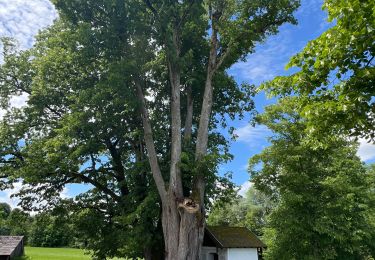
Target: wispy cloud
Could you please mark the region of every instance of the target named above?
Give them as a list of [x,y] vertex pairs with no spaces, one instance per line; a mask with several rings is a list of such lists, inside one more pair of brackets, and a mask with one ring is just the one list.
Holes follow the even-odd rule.
[[295,48],[295,44],[292,44],[292,38],[289,30],[283,30],[280,34],[270,37],[264,44],[257,46],[255,52],[247,57],[247,61],[243,62],[239,62],[235,64],[230,68],[229,73],[235,77],[244,81],[249,81],[253,83],[258,84],[271,79],[280,74],[285,73],[284,68],[290,57],[298,51]]
[[267,145],[267,139],[272,133],[266,126],[262,125],[253,126],[249,124],[247,125],[239,128],[234,132],[237,137],[237,141],[239,142],[243,142],[251,146],[252,147],[261,147],[261,148]]
[[362,161],[366,162],[375,159],[375,146],[373,143],[369,143],[364,139],[359,139],[359,143],[360,145],[357,154],[361,159]]
[[17,207],[18,202],[19,204],[19,199],[10,197],[15,193],[19,192],[22,187],[22,183],[20,182],[16,183],[15,182],[13,189],[7,189],[1,192],[0,193],[0,202],[4,202],[8,204],[13,208]]
[[0,0],[0,37],[6,36],[15,38],[19,43],[21,48],[30,48],[34,42],[34,37],[40,29],[50,25],[57,16],[57,14],[52,4],[49,0]]
[[[303,0],[301,6],[295,14],[299,24],[297,26],[287,24],[280,26],[280,31],[277,35],[271,36],[263,43],[261,43],[255,48],[255,52],[247,56],[247,61],[234,64],[229,70],[229,73],[239,80],[253,83],[258,85],[265,81],[271,80],[276,76],[290,73],[284,69],[290,58],[302,49],[308,41],[316,37],[330,26],[326,21],[327,15],[322,10],[323,0]],[[306,30],[312,31],[306,34]]]
[[245,197],[247,192],[253,185],[253,183],[249,181],[244,182],[242,185],[241,185],[239,190],[238,193],[240,196]]
[[[28,99],[28,94],[23,94],[19,96],[14,96],[10,99],[9,104],[10,102],[10,108],[20,108],[26,105],[26,103]],[[1,109],[0,109],[0,120],[5,114],[7,112]]]
[[[23,186],[22,182],[17,182],[16,184],[15,182],[12,189],[8,189],[1,191],[0,192],[0,203],[2,203],[4,202],[8,204],[13,208],[15,208],[17,207],[19,202],[20,202],[19,198],[15,197],[12,197],[12,195],[16,194],[21,190]],[[71,197],[70,192],[68,187],[64,187],[61,193],[60,192],[60,197],[64,199],[69,198]],[[45,202],[41,202],[42,205]]]

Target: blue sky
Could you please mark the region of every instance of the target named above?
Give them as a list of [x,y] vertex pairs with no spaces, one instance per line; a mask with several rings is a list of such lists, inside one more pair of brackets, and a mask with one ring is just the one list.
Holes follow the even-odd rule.
[[[302,49],[308,41],[317,37],[330,26],[326,21],[327,14],[321,9],[323,0],[302,0],[302,4],[296,13],[299,25],[283,25],[280,29],[280,33],[271,37],[264,43],[257,46],[255,54],[249,55],[246,62],[238,62],[229,69],[229,73],[235,78],[238,83],[246,82],[257,85],[278,75],[283,75],[289,73],[284,68],[290,57]],[[56,17],[56,13],[49,0],[0,0],[0,36],[11,36],[18,40],[21,48],[30,48],[34,41],[34,36],[38,30],[51,24]],[[236,134],[239,136],[237,141],[232,143],[230,152],[235,156],[233,161],[220,167],[219,172],[223,173],[229,171],[233,172],[233,179],[236,184],[241,185],[245,188],[249,186],[249,177],[246,170],[248,159],[253,155],[260,152],[267,144],[267,137],[271,133],[263,126],[252,127],[248,122],[250,118],[246,117],[243,121],[234,121],[232,125],[237,128]],[[359,154],[364,161],[375,162],[375,146],[361,140],[361,144]],[[257,112],[262,112],[264,107],[276,100],[267,100],[265,94],[261,93],[255,97]],[[81,185],[72,185],[63,191],[63,196],[73,196],[84,189]],[[0,193],[0,201],[6,201],[14,206],[18,201],[11,200],[9,196],[13,193],[12,189]],[[12,105],[17,106],[22,106],[27,98],[26,96],[12,98]],[[19,189],[22,185],[16,185],[15,190]],[[0,118],[2,113],[0,110]]]

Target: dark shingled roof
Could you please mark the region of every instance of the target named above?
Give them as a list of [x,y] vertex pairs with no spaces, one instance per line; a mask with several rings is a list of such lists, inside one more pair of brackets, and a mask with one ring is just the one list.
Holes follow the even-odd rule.
[[266,247],[266,245],[253,233],[245,227],[229,227],[222,226],[218,227],[206,227],[206,233],[215,243],[218,247],[225,248],[253,248]]
[[17,253],[19,253],[15,251],[20,247],[23,240],[23,236],[0,236],[0,256],[12,256]]

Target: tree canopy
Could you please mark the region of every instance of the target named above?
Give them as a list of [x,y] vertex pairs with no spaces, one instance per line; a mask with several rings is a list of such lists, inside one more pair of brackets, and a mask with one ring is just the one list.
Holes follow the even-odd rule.
[[[60,191],[69,183],[88,183],[93,188],[70,203],[88,211],[81,212],[83,220],[95,213],[104,227],[121,229],[131,234],[132,242],[138,246],[135,254],[149,256],[154,235],[163,230],[166,259],[197,258],[203,238],[205,210],[210,205],[208,200],[230,192],[232,186],[227,179],[216,176],[217,166],[231,158],[228,149],[228,142],[218,128],[227,126],[227,121],[253,109],[252,86],[238,84],[224,71],[238,60],[253,52],[255,45],[278,31],[280,24],[296,22],[292,14],[299,4],[298,0],[264,1],[141,1],[105,0],[93,1],[53,0],[60,16],[53,25],[39,34],[34,48],[18,52],[10,39],[4,39],[4,63],[0,68],[0,95],[2,108],[8,111],[0,124],[0,174],[3,188],[21,179],[25,186],[20,193],[22,206],[31,209],[44,199],[49,202],[38,206],[52,206],[58,204]],[[9,99],[15,95],[28,95],[27,106],[18,109],[10,108]],[[150,237],[150,241],[144,241],[142,237]],[[130,253],[123,249],[122,254]]]
[[[265,231],[265,238],[268,243],[267,258],[276,259],[363,259],[374,254],[374,224],[369,217],[372,211],[374,185],[369,180],[373,178],[373,172],[367,172],[366,168],[356,154],[357,148],[356,144],[343,137],[337,137],[329,142],[326,139],[324,147],[318,148],[310,145],[306,132],[307,120],[299,115],[295,107],[299,105],[294,97],[279,99],[279,103],[266,108],[266,112],[258,117],[259,122],[265,125],[274,132],[274,136],[270,139],[271,145],[250,160],[251,174],[255,187],[270,197],[277,205],[269,216],[269,222]],[[260,170],[254,167],[260,164]]]
[[[374,72],[374,57],[375,53],[374,42],[375,17],[374,13],[375,3],[370,0],[355,0],[351,1],[339,0],[325,0],[323,7],[328,13],[328,20],[333,23],[331,27],[314,40],[310,41],[302,51],[291,58],[287,68],[297,67],[297,72],[289,76],[281,76],[263,85],[262,89],[268,91],[270,95],[287,95],[291,94],[299,96],[299,109],[305,118],[309,118],[306,130],[315,141],[323,139],[338,134],[348,134],[358,137],[362,137],[374,141],[375,135],[375,106],[374,99],[375,93]],[[330,130],[330,135],[326,132]]]

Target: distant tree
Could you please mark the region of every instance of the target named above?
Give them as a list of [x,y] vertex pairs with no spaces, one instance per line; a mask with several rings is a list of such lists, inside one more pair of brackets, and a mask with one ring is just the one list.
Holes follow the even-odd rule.
[[[277,77],[263,86],[271,95],[287,95],[292,93],[300,97],[298,101],[299,105],[296,109],[300,110],[304,117],[309,119],[305,130],[316,144],[323,139],[338,134],[349,134],[353,136],[366,138],[375,142],[375,104],[374,100],[375,92],[375,50],[374,46],[375,38],[374,32],[375,28],[375,2],[371,0],[325,0],[323,7],[328,13],[328,20],[332,22],[333,26],[323,33],[316,39],[308,43],[304,50],[297,54],[289,61],[288,68],[297,67],[298,71],[290,76]],[[333,135],[326,134],[329,129]]]
[[11,212],[11,206],[9,204],[5,203],[0,203],[0,219],[7,219],[9,216]]
[[30,227],[32,220],[29,214],[25,212],[18,208],[14,208],[11,212],[7,220],[8,227],[10,227],[10,231],[11,229],[10,235],[21,236],[25,236],[25,241],[27,242]]
[[33,217],[33,221],[30,227],[29,239],[29,243],[31,246],[42,247],[65,247],[74,245],[74,235],[75,233],[69,220],[69,215],[63,216],[55,216],[49,212],[43,212],[38,214]]
[[208,216],[208,220],[207,221],[208,225],[219,226],[239,226],[246,227],[257,235],[262,236],[264,227],[266,227],[268,214],[269,215],[275,206],[275,202],[271,201],[270,198],[253,187],[251,187],[247,192],[245,197],[236,197],[229,201],[224,203],[215,203]]
[[0,203],[0,235],[9,235],[10,233],[10,229],[8,225],[7,224],[7,220],[11,212],[11,208],[9,204],[5,203]]
[[[374,190],[374,183],[370,184],[368,180],[372,173],[366,174],[366,169],[356,154],[357,145],[346,138],[338,136],[326,139],[323,147],[316,148],[306,141],[307,137],[306,130],[307,126],[306,119],[300,116],[296,109],[299,105],[294,98],[282,98],[278,104],[267,107],[266,112],[258,117],[259,122],[265,125],[274,132],[274,136],[270,139],[271,145],[250,160],[252,168],[251,173],[256,188],[263,192],[270,197],[277,203],[277,207],[271,212],[265,236],[268,247],[266,255],[270,259],[362,259],[375,254],[375,229],[368,216],[372,213],[370,192]],[[255,170],[254,165],[261,165],[261,170]]]
[[375,164],[372,164],[367,167],[367,184],[369,188],[369,192],[370,202],[368,215],[369,221],[374,228],[375,226]]

